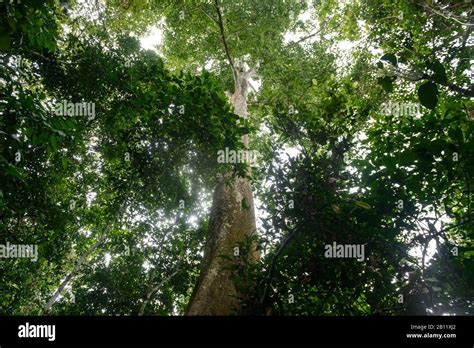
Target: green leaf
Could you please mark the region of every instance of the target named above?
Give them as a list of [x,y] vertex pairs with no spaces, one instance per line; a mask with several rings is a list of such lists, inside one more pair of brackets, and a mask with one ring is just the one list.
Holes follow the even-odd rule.
[[389,93],[393,92],[393,85],[392,80],[390,77],[386,76],[387,77],[381,78],[379,79],[379,83],[386,92]]
[[10,47],[10,38],[7,32],[3,31],[0,31],[0,51],[8,50]]
[[50,142],[52,149],[53,152],[57,151],[58,148],[57,143],[56,136],[54,135],[53,134],[50,138]]
[[62,157],[64,158],[61,159],[61,163],[64,170],[66,170],[68,166],[68,162],[67,158]]
[[418,96],[421,104],[426,107],[430,109],[434,109],[436,107],[438,100],[438,90],[436,85],[432,82],[426,82],[419,86],[418,91]]
[[462,143],[463,141],[463,134],[461,129],[457,127],[451,127],[448,131],[449,138],[458,143]]
[[427,67],[434,72],[433,79],[437,82],[442,84],[447,83],[447,79],[446,72],[444,67],[438,60],[431,62],[428,61],[426,64]]
[[414,151],[410,150],[406,150],[401,153],[399,157],[398,162],[400,166],[405,166],[412,165],[413,163],[418,157]]
[[356,201],[355,204],[360,207],[366,209],[371,209],[371,207],[368,203],[361,201]]
[[6,171],[7,174],[20,178],[22,178],[22,174],[17,167],[13,166],[8,166],[5,171]]
[[388,53],[390,54],[386,54],[381,57],[380,60],[384,60],[390,62],[392,65],[397,66],[397,59],[395,55]]
[[246,210],[250,209],[250,205],[247,202],[246,198],[244,197],[242,201],[241,202],[241,207]]

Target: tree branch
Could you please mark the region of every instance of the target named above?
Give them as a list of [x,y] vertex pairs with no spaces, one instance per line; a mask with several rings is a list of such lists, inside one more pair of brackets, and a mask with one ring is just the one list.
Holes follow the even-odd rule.
[[84,262],[104,241],[107,233],[107,229],[105,229],[102,235],[92,247],[84,254],[83,254],[75,264],[72,270],[61,283],[55,292],[46,305],[43,310],[43,314],[47,314],[51,309],[53,305],[56,301],[71,279],[73,278]]
[[260,300],[260,305],[262,305],[265,301],[268,295],[268,291],[270,284],[271,278],[275,269],[276,263],[277,260],[283,250],[289,243],[292,240],[296,233],[296,227],[288,236],[279,247],[275,253],[272,259],[270,267],[266,278],[265,283],[264,291]]
[[440,83],[442,82],[435,81],[432,77],[427,75],[423,75],[422,79],[424,79],[430,81],[434,83],[437,83],[446,87],[452,91],[465,95],[465,96],[474,97],[474,90],[463,88],[461,87],[448,82]]
[[425,4],[420,4],[421,6],[430,12],[431,12],[446,19],[449,19],[454,21],[461,25],[466,26],[474,26],[474,23],[464,22],[463,22],[458,19],[453,15],[449,14],[445,14]]
[[[295,41],[290,42],[286,47],[287,48],[300,43],[317,35],[323,30],[325,23],[325,21],[323,21],[320,25],[318,29],[314,32],[307,35]],[[314,29],[314,26],[313,27]]]
[[234,62],[230,54],[230,53],[225,35],[223,21],[221,12],[219,6],[218,0],[215,0],[215,5],[218,16],[218,23],[224,47],[225,52],[229,63],[232,69],[232,70],[234,77],[235,83],[237,83],[237,72],[235,67]]
[[254,67],[253,67],[246,72],[245,73],[246,77],[249,79],[253,77],[257,74],[257,70],[258,70],[260,66],[260,62],[257,62]]
[[200,6],[197,7],[209,18],[215,23],[219,25],[219,22],[213,17],[208,13]]
[[[105,241],[108,231],[111,227],[114,221],[110,221],[104,230],[103,233],[92,247],[85,253],[80,257],[74,265],[71,271],[61,283],[43,309],[43,314],[47,314],[51,309],[53,305],[71,280],[81,268],[83,264],[96,249]],[[125,209],[127,200],[125,198],[122,204],[117,213],[117,216],[120,216]]]
[[299,40],[290,42],[286,47],[288,48],[292,46],[300,43],[315,36],[321,32],[322,28],[320,28],[315,32],[301,38]]
[[146,293],[145,299],[140,308],[139,314],[137,315],[142,316],[144,315],[145,309],[154,293],[157,291],[166,283],[178,273],[181,264],[179,263],[178,263],[173,272],[159,283],[155,286],[148,290],[147,295]]
[[[415,71],[411,71],[407,73],[397,69],[395,73],[397,76],[410,81],[419,81],[424,80],[432,82],[446,87],[450,90],[469,97],[474,97],[474,90],[461,87],[456,85],[449,82],[440,82],[436,80],[431,76],[427,74],[421,74]],[[414,74],[418,76],[412,76],[409,74]]]
[[255,93],[257,93],[257,91],[255,87],[254,87],[250,81],[249,79],[248,83],[250,87],[254,92]]

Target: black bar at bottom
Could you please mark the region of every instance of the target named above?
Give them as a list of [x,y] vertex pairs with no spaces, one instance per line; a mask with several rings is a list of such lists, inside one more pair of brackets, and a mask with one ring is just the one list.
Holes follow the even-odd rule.
[[[37,343],[50,345],[67,344],[112,344],[143,345],[147,344],[160,345],[172,345],[181,344],[193,346],[216,344],[222,345],[239,344],[282,344],[290,346],[308,344],[371,345],[408,345],[419,346],[423,345],[436,346],[441,345],[474,347],[474,317],[465,316],[459,317],[302,317],[112,317],[32,317],[16,316],[14,317],[0,317],[0,347],[7,348],[11,345],[32,345]],[[54,325],[54,341],[52,326],[44,325]],[[45,337],[30,337],[40,335]]]

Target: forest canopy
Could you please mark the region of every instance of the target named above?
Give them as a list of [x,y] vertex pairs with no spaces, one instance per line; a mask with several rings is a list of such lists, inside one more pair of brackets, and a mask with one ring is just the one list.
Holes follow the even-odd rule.
[[[155,0],[13,0],[0,3],[0,315],[216,315],[474,315],[474,223],[471,211],[474,167],[473,52],[474,11],[470,2],[458,0]],[[145,48],[145,38],[154,45]]]

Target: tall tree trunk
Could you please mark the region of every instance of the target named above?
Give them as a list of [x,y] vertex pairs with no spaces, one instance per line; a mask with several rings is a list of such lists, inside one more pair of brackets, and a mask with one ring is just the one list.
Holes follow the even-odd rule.
[[[230,178],[230,174],[220,178],[215,188],[201,272],[186,312],[187,315],[227,315],[239,313],[239,295],[232,272],[228,268],[230,261],[220,256],[224,255],[234,256],[234,247],[256,232],[256,227],[253,196],[250,181],[245,178]],[[229,101],[233,104],[236,114],[243,118],[247,118],[247,105],[248,81],[253,71],[235,70],[236,81],[235,91]],[[254,246],[248,255],[242,255],[238,257],[249,257],[251,261],[259,258],[258,252]],[[244,136],[242,142],[248,147],[248,136]],[[244,199],[246,204],[241,204]]]

